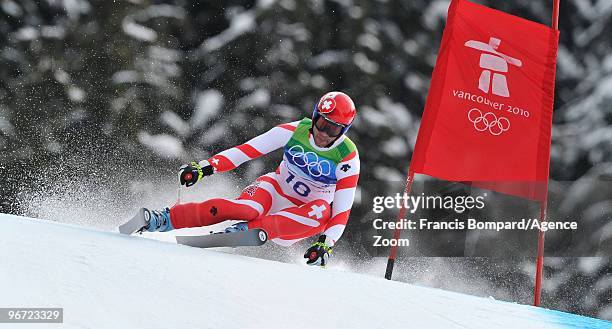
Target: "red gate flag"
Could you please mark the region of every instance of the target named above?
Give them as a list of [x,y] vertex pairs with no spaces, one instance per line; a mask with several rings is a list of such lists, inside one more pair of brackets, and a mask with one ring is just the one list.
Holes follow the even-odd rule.
[[470,182],[474,185],[529,199],[542,201],[547,197],[556,57],[559,32],[546,26],[464,0],[453,0],[449,8],[447,21],[411,163],[411,171],[450,181]]

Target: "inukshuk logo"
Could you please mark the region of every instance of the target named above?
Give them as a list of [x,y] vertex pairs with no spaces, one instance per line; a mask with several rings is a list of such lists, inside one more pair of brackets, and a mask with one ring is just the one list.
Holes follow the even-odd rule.
[[[522,61],[497,51],[501,42],[498,38],[491,37],[487,43],[475,40],[469,40],[465,42],[464,46],[481,52],[479,61],[479,65],[482,70],[478,80],[478,89],[485,93],[507,98],[510,96],[506,74],[509,70],[509,64],[519,67],[522,67]],[[510,129],[510,120],[503,116],[474,107],[467,112],[467,118],[473,125],[475,130],[482,132],[488,131],[491,135],[496,136],[500,135]],[[484,97],[462,92],[454,93],[456,97],[469,99],[478,103],[490,106],[495,110],[501,109],[504,105]]]
[[474,40],[470,40],[465,43],[466,47],[472,48],[482,52],[479,63],[482,70],[478,83],[478,88],[486,93],[490,92],[496,95],[509,98],[510,94],[505,73],[508,73],[508,63],[518,67],[522,67],[522,62],[519,60],[498,52],[497,50],[502,40],[491,37],[488,44]]

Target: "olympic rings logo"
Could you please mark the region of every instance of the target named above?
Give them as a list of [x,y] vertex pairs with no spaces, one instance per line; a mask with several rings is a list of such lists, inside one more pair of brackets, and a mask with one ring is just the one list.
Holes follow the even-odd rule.
[[495,136],[499,135],[504,132],[509,130],[510,126],[510,122],[507,118],[503,117],[498,118],[494,113],[488,112],[484,115],[480,110],[476,108],[472,108],[468,113],[468,119],[473,123],[474,127],[477,131],[483,131],[488,130],[491,134]]
[[320,160],[317,154],[311,151],[305,153],[303,147],[299,145],[294,145],[287,151],[291,158],[291,162],[301,168],[306,168],[309,174],[313,177],[320,177],[324,175],[327,176],[331,174],[332,168],[331,163],[327,160]]

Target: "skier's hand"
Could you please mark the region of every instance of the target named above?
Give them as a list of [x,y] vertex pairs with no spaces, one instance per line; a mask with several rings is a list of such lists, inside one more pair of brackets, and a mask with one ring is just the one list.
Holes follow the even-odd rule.
[[307,259],[307,265],[311,265],[324,267],[327,263],[329,256],[332,252],[332,247],[328,246],[325,241],[327,236],[321,235],[316,243],[312,244],[310,248],[306,252],[303,257]]
[[180,184],[189,187],[193,185],[197,182],[203,177],[212,175],[214,172],[214,168],[205,160],[198,163],[194,162],[181,166],[179,172],[179,176]]

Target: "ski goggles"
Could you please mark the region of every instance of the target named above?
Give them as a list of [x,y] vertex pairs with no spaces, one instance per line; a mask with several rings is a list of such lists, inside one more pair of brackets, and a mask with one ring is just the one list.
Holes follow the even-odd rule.
[[342,134],[344,129],[346,126],[335,122],[328,119],[323,114],[319,114],[319,116],[316,121],[315,124],[316,129],[327,134],[328,136],[332,137],[336,137]]

